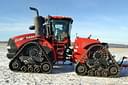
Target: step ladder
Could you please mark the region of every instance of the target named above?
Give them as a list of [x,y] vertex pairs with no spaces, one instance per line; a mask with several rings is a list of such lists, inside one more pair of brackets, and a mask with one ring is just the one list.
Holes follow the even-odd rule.
[[56,46],[56,51],[57,57],[57,61],[65,61],[64,50],[65,52],[65,44],[63,43],[58,43],[54,46]]

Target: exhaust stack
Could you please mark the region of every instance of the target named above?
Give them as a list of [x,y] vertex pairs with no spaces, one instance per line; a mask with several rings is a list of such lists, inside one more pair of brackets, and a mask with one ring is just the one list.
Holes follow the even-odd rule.
[[43,32],[42,30],[43,24],[45,21],[45,19],[41,16],[39,16],[39,14],[38,9],[31,7],[30,6],[30,10],[35,11],[37,15],[34,20],[35,32],[36,35],[38,36],[43,35],[42,31]]

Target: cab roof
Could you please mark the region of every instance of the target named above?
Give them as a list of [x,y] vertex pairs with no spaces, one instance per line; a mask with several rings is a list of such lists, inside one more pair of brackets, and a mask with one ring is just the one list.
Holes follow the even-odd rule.
[[49,19],[47,18],[52,19],[53,19],[60,20],[58,19],[64,20],[68,20],[72,21],[74,20],[70,17],[64,16],[49,16],[45,18]]

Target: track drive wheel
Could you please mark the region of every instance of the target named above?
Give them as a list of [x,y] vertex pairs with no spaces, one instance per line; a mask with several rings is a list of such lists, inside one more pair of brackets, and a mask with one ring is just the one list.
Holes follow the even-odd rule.
[[48,62],[43,62],[41,66],[41,69],[42,73],[51,73],[52,69],[52,65]]
[[30,46],[27,50],[30,57],[36,62],[42,62],[44,59],[44,57],[42,57],[42,49],[38,46]]
[[81,64],[79,62],[76,66],[75,71],[77,74],[83,76],[87,74],[87,66],[85,64]]
[[12,60],[9,65],[9,68],[14,71],[18,71],[21,67],[21,63],[18,59],[16,60]]

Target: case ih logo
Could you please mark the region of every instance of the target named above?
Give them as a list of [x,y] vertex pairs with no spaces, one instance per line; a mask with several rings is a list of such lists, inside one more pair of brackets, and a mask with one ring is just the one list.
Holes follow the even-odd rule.
[[34,36],[26,36],[25,39],[30,39],[36,37]]
[[17,42],[21,41],[25,39],[30,39],[36,37],[34,36],[25,36],[27,37],[22,37],[15,39],[15,42]]

